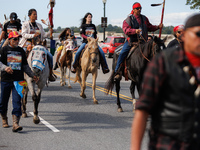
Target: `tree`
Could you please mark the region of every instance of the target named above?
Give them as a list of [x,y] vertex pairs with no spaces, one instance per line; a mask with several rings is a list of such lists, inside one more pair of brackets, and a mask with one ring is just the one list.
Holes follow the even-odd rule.
[[198,0],[187,0],[186,5],[191,5],[190,8],[193,9],[200,9],[200,1]]

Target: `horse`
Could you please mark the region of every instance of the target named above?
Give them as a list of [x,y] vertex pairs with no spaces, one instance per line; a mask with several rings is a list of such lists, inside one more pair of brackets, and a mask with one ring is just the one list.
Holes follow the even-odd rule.
[[[120,74],[122,78],[122,75],[127,77],[125,78],[131,80],[130,90],[133,100],[133,110],[135,109],[135,105],[136,101],[135,96],[135,85],[137,88],[138,93],[140,93],[142,82],[144,72],[148,62],[152,59],[155,54],[160,52],[161,50],[165,48],[164,41],[165,41],[167,37],[165,39],[161,40],[160,38],[154,37],[153,39],[148,42],[146,42],[143,44],[137,43],[139,44],[135,47],[136,48],[132,47],[131,51],[125,61],[126,61],[127,67],[126,69],[121,65],[119,69],[122,70]],[[112,90],[115,84],[117,96],[118,113],[119,112],[123,112],[119,96],[120,88],[120,81],[121,79],[114,81],[115,72],[114,72],[119,54],[117,53],[122,49],[122,45],[116,49],[113,57],[112,70],[111,74],[105,85],[105,90],[106,94],[113,91]],[[127,72],[126,74],[124,73]]]
[[70,84],[70,74],[71,70],[72,56],[72,52],[74,48],[73,37],[71,37],[64,42],[63,50],[62,50],[58,65],[60,69],[61,75],[60,82],[61,86],[62,86],[66,85],[66,81],[65,83],[66,77],[65,79],[67,69],[68,67],[68,88],[72,88]]
[[[81,89],[81,91],[80,95],[82,98],[86,98],[85,92],[84,92],[86,88],[86,79],[89,73],[93,74],[92,75],[92,79],[93,85],[92,83],[93,95],[93,100],[94,104],[98,104],[98,102],[95,95],[96,81],[97,76],[98,72],[99,61],[100,59],[99,54],[98,43],[98,39],[90,38],[88,38],[88,43],[83,53],[79,63],[80,65],[76,68],[76,72],[75,83],[78,81],[80,85]],[[81,79],[80,75],[82,71],[82,77]]]
[[[25,75],[25,79],[27,82],[28,86],[29,87],[25,89],[25,92],[22,101],[22,117],[27,117],[26,108],[27,101],[28,91],[29,90],[32,96],[32,99],[34,103],[34,114],[33,121],[36,125],[37,124],[41,121],[40,120],[38,116],[38,106],[41,98],[41,94],[42,90],[46,83],[49,75],[49,67],[47,59],[47,50],[44,46],[38,45],[37,45],[33,47],[32,51],[30,51],[30,52],[27,59],[28,63],[29,66],[34,73],[36,75],[40,78],[39,79],[37,83],[30,77],[26,74]],[[37,92],[35,88],[35,87],[37,84]]]

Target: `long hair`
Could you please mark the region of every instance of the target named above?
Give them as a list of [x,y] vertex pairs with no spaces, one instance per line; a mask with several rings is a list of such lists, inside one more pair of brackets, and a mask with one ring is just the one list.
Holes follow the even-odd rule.
[[30,9],[28,12],[28,16],[32,16],[31,15],[34,11],[37,12],[36,9]]
[[[88,12],[89,13],[86,13],[84,17],[83,17],[81,22],[81,26],[84,24],[86,24],[86,19],[88,15],[91,15],[92,17],[92,14]],[[92,24],[92,21],[91,22]]]
[[60,32],[59,39],[65,38],[63,37],[68,37],[70,35],[66,35],[66,31],[69,30],[70,30],[71,33],[71,29],[67,27],[68,28],[65,28],[61,33]]

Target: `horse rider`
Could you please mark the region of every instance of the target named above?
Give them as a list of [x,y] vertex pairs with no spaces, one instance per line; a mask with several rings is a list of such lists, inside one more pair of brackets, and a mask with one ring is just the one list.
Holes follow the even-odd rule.
[[[73,37],[73,40],[75,44],[76,42],[75,43],[75,39],[74,35],[71,30],[70,28],[66,28],[60,33],[59,38],[60,40],[62,45],[59,47],[58,47],[56,51],[57,51],[56,62],[54,67],[53,70],[56,70],[58,67],[58,62],[61,55],[62,49],[63,51],[64,41],[66,41],[69,37]],[[77,44],[74,46],[76,47],[77,45]]]
[[[83,42],[81,46],[79,48],[76,53],[74,62],[73,63],[71,72],[74,73],[76,72],[76,68],[78,65],[78,60],[80,55],[82,51],[85,47],[88,41],[86,40],[89,38],[95,38],[95,39],[97,38],[97,34],[96,27],[93,23],[92,25],[92,14],[90,13],[86,13],[83,19],[82,20],[81,26],[80,29],[80,33],[83,38]],[[100,54],[100,58],[102,60],[100,61],[102,68],[103,73],[105,74],[109,72],[109,70],[106,60],[105,55],[102,49],[98,46]]]
[[21,26],[22,26],[20,22],[18,21],[17,17],[18,17],[16,13],[14,12],[13,11],[10,15],[10,21],[8,21],[8,22],[4,24],[2,32],[0,36],[0,42],[1,42],[3,38],[3,42],[1,44],[0,48],[5,46],[8,45],[8,37],[9,33],[13,31],[17,31],[21,33]]
[[195,13],[187,18],[184,28],[182,38],[183,42],[183,46],[181,47],[174,46],[157,56],[149,63],[144,76],[143,88],[139,99],[136,104],[136,109],[133,122],[131,134],[131,150],[140,150],[143,135],[146,129],[147,118],[150,117],[151,122],[151,126],[149,129],[149,144],[147,149],[156,150],[154,149],[165,150],[200,150],[200,18],[200,13]]
[[33,78],[36,82],[38,81],[38,77],[36,77],[28,65],[26,57],[25,52],[22,48],[18,46],[19,38],[19,34],[16,32],[18,31],[14,31],[9,33],[8,37],[9,45],[2,48],[1,51],[1,56],[0,61],[3,63],[0,63],[1,69],[1,91],[0,108],[0,112],[2,120],[3,126],[3,128],[7,128],[9,127],[8,122],[7,111],[8,107],[8,103],[11,92],[12,90],[12,103],[13,108],[12,113],[13,123],[13,127],[12,132],[17,132],[22,130],[22,126],[19,126],[20,116],[22,115],[21,106],[21,97],[18,90],[18,86],[15,85],[19,82],[24,80],[24,72],[29,76]]
[[159,24],[158,26],[154,25],[151,24],[146,16],[142,15],[141,12],[142,8],[140,3],[136,2],[135,2],[132,7],[132,11],[130,15],[123,21],[123,27],[122,27],[126,37],[126,42],[125,42],[121,51],[118,58],[116,67],[115,68],[115,74],[116,74],[114,78],[115,80],[119,80],[121,77],[120,78],[119,68],[121,64],[129,53],[129,51],[134,44],[132,43],[137,43],[138,41],[138,35],[139,33],[141,37],[140,41],[141,39],[143,42],[147,41],[148,33],[148,31],[155,31],[162,28],[163,26],[163,24]]
[[[28,11],[28,15],[30,20],[23,23],[22,28],[22,37],[19,43],[19,46],[24,48],[25,52],[27,49],[28,51],[32,49],[33,45],[35,44],[37,40],[39,40],[43,41],[46,37],[50,36],[50,32],[46,33],[45,32],[41,24],[36,22],[37,18],[37,11],[35,9],[31,9]],[[53,73],[53,57],[51,53],[47,50],[47,57],[49,65],[49,71],[50,69],[49,76],[49,81],[55,81],[55,77]],[[52,30],[51,28],[50,30]]]
[[184,27],[184,25],[179,25],[174,27],[173,32],[175,39],[174,39],[171,41],[169,43],[167,47],[168,48],[175,46],[178,46],[176,45],[181,46],[182,44],[182,39],[181,39]]

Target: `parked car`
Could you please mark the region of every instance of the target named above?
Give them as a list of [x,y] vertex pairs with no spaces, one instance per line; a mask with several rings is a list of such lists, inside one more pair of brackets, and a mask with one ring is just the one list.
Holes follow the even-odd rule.
[[106,38],[104,43],[101,43],[100,46],[104,52],[106,55],[107,53],[108,58],[112,57],[112,56],[114,52],[117,47],[125,42],[125,38],[123,37],[114,36],[110,36]]

